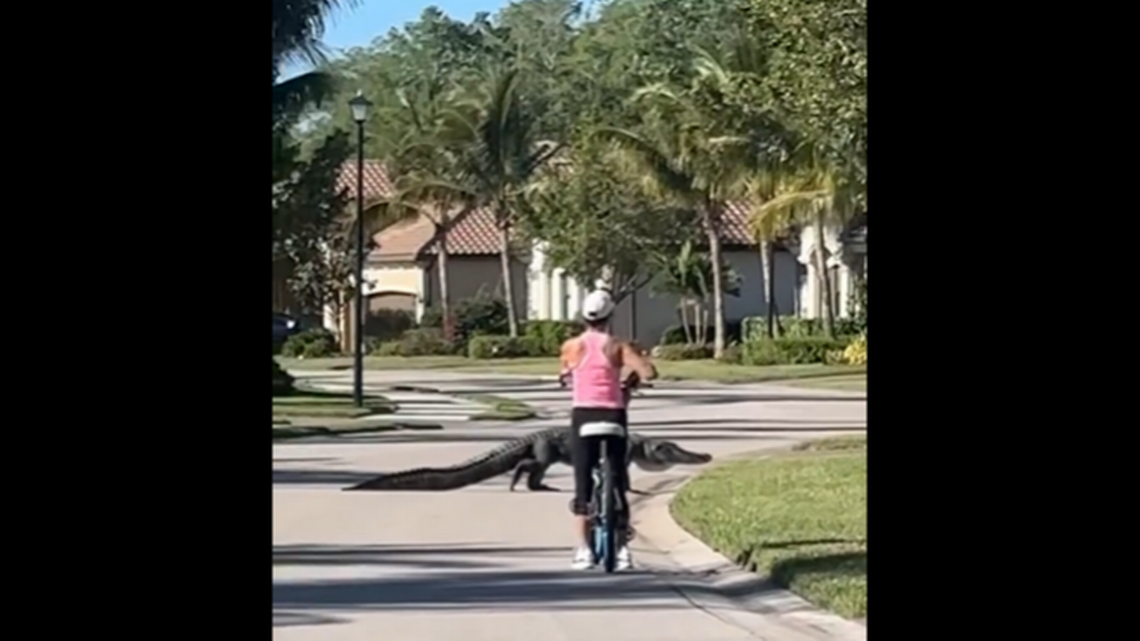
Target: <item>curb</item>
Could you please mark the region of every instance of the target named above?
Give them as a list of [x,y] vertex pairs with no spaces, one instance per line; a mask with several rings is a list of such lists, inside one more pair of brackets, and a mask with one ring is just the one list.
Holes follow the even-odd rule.
[[657,554],[676,571],[659,574],[662,579],[698,608],[769,641],[866,641],[866,626],[820,609],[790,591],[774,585],[764,577],[744,570],[713,550],[681,528],[672,518],[670,507],[673,496],[695,474],[655,477],[653,482],[643,479],[632,484],[633,488],[650,494],[631,498],[635,536],[632,543],[635,550],[641,548]]

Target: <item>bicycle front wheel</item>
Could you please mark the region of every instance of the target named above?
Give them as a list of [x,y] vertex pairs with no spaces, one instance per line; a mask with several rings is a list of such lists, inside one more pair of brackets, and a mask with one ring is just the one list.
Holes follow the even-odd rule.
[[602,553],[603,567],[606,573],[614,572],[616,565],[616,554],[617,550],[615,526],[617,518],[615,497],[616,479],[607,451],[608,439],[604,438],[600,444],[600,462],[602,469],[601,503]]

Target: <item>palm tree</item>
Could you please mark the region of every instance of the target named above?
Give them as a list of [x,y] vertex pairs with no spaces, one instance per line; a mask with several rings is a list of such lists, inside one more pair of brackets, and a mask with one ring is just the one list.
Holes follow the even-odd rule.
[[713,118],[720,121],[724,135],[718,141],[733,148],[740,166],[739,182],[729,188],[734,196],[748,202],[749,223],[758,246],[763,271],[768,337],[775,337],[776,322],[774,241],[784,234],[792,222],[784,211],[758,209],[775,195],[777,176],[769,167],[783,159],[787,135],[775,120],[771,95],[764,86],[767,62],[767,56],[761,45],[744,27],[734,32],[723,34],[716,46],[708,49],[693,47],[697,86],[705,91],[705,99]]
[[721,358],[726,342],[720,225],[725,203],[736,193],[745,168],[736,151],[724,137],[714,135],[710,130],[712,125],[677,92],[658,86],[639,91],[635,98],[659,97],[679,108],[661,118],[649,118],[648,135],[626,129],[602,128],[600,132],[614,141],[632,163],[632,173],[641,176],[649,191],[657,193],[662,198],[697,211],[707,237],[713,273],[712,285],[714,333],[714,357]]
[[359,0],[273,0],[273,50],[272,54],[273,92],[273,114],[275,139],[280,129],[290,127],[299,113],[307,106],[318,103],[332,91],[333,83],[330,76],[320,71],[311,71],[278,83],[282,67],[291,62],[323,63],[325,58],[320,39],[324,32],[324,19],[331,10],[342,5],[355,6]]
[[[504,298],[507,306],[510,335],[517,338],[519,331],[511,274],[511,234],[519,204],[527,188],[546,162],[561,148],[560,144],[542,144],[538,138],[539,126],[538,115],[520,92],[517,69],[508,68],[479,78],[467,95],[447,111],[438,141],[448,149],[456,162],[453,182],[448,185],[469,210],[486,206],[492,210],[500,235],[500,254]],[[433,181],[434,186],[441,187],[438,181]]]
[[[654,269],[657,274],[654,284],[655,291],[676,295],[680,298],[678,307],[683,331],[689,344],[705,345],[707,340],[707,304],[713,288],[714,274],[719,270],[722,280],[721,290],[727,295],[740,296],[740,278],[730,266],[726,264],[715,270],[709,253],[694,251],[692,241],[686,241],[677,253],[664,254],[653,257]],[[693,311],[691,324],[688,312],[689,308]]]
[[[389,155],[389,170],[398,177],[393,181],[397,192],[391,201],[383,204],[390,209],[390,221],[411,215],[422,216],[433,225],[437,256],[436,262],[440,286],[440,302],[445,336],[452,338],[454,326],[450,303],[448,264],[448,235],[454,224],[472,212],[475,207],[475,190],[471,184],[464,184],[461,156],[448,146],[442,135],[445,131],[443,114],[454,97],[441,76],[425,79],[421,85],[399,91],[396,112],[384,120],[391,125],[386,130],[399,132]],[[393,219],[392,213],[404,212]]]
[[775,197],[779,189],[774,173],[756,169],[744,182],[744,188],[748,205],[748,218],[749,226],[756,241],[761,259],[764,283],[764,298],[766,305],[766,333],[769,338],[775,338],[778,312],[775,297],[775,242],[786,235],[794,221],[786,210],[768,208],[764,210],[763,205]]
[[318,64],[324,60],[323,52],[320,40],[324,32],[324,19],[331,10],[343,4],[351,6],[356,5],[358,0],[297,0],[273,0],[272,18],[273,22],[273,71],[275,80],[283,64],[300,61]]
[[824,332],[832,338],[835,334],[834,288],[828,268],[828,252],[825,242],[825,230],[830,226],[839,225],[848,220],[863,200],[858,185],[830,166],[820,161],[820,156],[812,144],[804,142],[788,160],[774,168],[773,197],[755,208],[754,213],[757,218],[792,221],[811,226],[814,234],[814,249],[812,258],[822,294]]

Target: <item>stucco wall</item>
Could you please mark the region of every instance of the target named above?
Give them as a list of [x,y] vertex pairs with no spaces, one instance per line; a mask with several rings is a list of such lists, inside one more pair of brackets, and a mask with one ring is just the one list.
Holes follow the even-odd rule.
[[[725,320],[734,321],[749,316],[759,316],[767,313],[764,297],[764,282],[760,256],[754,251],[727,251],[725,255],[726,260],[741,277],[741,292],[739,297],[725,296]],[[669,326],[680,322],[678,307],[679,300],[676,296],[653,293],[648,285],[636,294],[636,339],[647,345],[656,344],[664,330]],[[800,265],[792,254],[782,250],[775,253],[776,307],[781,314],[794,314]],[[614,317],[614,330],[624,336],[630,335],[632,301],[628,299],[619,304]]]
[[[503,283],[499,256],[449,256],[447,263],[450,301],[455,304],[466,298],[474,297],[482,289],[491,295],[501,297]],[[517,318],[523,320],[527,318],[527,308],[529,291],[526,264],[514,259],[512,266],[512,285]],[[424,297],[425,303],[430,306],[437,302],[439,289],[438,269],[433,261],[424,268],[429,273],[426,278],[427,286]]]
[[[636,304],[630,296],[619,304],[614,316],[614,329],[618,334],[628,337],[634,336],[644,344],[655,344],[668,326],[680,323],[677,307],[680,300],[676,296],[654,293],[648,285],[636,294]],[[532,265],[531,276],[533,296],[530,306],[530,318],[573,319],[578,317],[581,301],[589,289],[563,277],[557,270],[547,276],[539,266]],[[760,256],[754,251],[731,251],[725,251],[725,258],[741,277],[741,294],[739,298],[725,297],[725,320],[738,320],[746,316],[765,314],[764,285]],[[793,255],[786,251],[776,251],[776,308],[783,314],[793,314],[796,307],[800,266]],[[637,328],[630,325],[635,316]]]

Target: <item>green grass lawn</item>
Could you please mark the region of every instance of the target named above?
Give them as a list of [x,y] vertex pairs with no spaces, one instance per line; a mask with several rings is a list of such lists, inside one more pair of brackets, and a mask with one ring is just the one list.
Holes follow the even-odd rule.
[[514,421],[531,419],[537,416],[537,412],[526,403],[517,400],[490,394],[465,394],[457,397],[486,405],[488,409],[482,413],[471,416],[471,420],[489,420]]
[[825,389],[847,391],[856,391],[867,392],[866,373],[861,374],[843,375],[830,376],[821,378],[811,378],[792,381],[789,385],[806,388],[819,389]]
[[867,618],[866,575],[866,437],[845,437],[804,445],[799,450],[767,458],[728,462],[700,475],[681,489],[671,507],[677,523],[724,555],[751,570],[769,575],[775,581],[816,604],[848,618]]
[[275,421],[288,420],[299,417],[328,418],[344,418],[348,419],[380,414],[389,414],[396,410],[395,405],[384,397],[372,395],[365,398],[364,407],[354,407],[351,395],[338,393],[309,390],[299,390],[290,396],[273,396],[273,417]]
[[[806,365],[758,366],[723,364],[712,360],[655,361],[664,380],[705,380],[726,383],[740,383],[815,378],[866,373],[865,367],[834,365]],[[364,359],[365,368],[376,370],[407,370],[443,369],[479,373],[530,375],[556,375],[559,370],[558,358],[533,358],[476,360],[458,356],[406,357],[370,357]],[[321,370],[347,368],[351,367],[351,357],[300,360],[276,357],[283,368],[301,370]]]

